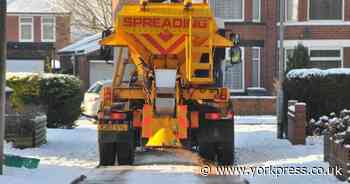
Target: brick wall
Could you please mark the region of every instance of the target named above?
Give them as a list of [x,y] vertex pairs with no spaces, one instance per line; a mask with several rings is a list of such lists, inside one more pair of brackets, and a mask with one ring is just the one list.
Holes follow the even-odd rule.
[[246,47],[244,51],[245,51],[244,57],[245,61],[245,87],[251,87],[252,77],[252,48],[250,47]]
[[252,10],[253,12],[252,7],[252,0],[245,0],[244,4],[245,6],[244,5],[245,9],[244,12],[245,16],[244,14],[245,20],[247,22],[251,22],[252,20]]
[[308,17],[307,19],[308,13],[308,0],[302,0],[297,2],[299,3],[298,6],[298,21],[307,21]]
[[232,33],[240,34],[241,40],[265,40],[266,38],[266,25],[264,24],[257,24],[245,22],[243,23],[227,23],[225,27],[225,28],[227,31],[226,33],[227,37]]
[[70,27],[71,25],[71,21],[70,16],[57,16],[56,19],[56,41],[55,45],[57,50],[58,50],[64,47],[70,43],[71,39],[70,34],[71,36],[71,31]]
[[17,42],[19,39],[19,20],[17,16],[7,16],[7,21],[6,25],[8,29],[7,30],[7,41],[12,42]]
[[84,92],[88,89],[90,85],[89,74],[90,70],[89,69],[89,62],[86,55],[80,55],[82,56],[77,56],[77,60],[79,69],[79,78],[82,82],[81,87],[81,91]]
[[349,39],[350,37],[350,26],[340,25],[342,26],[287,26],[285,32],[285,39],[293,40],[300,39],[306,40],[311,39]]
[[276,68],[277,35],[277,28],[276,24],[277,18],[277,5],[277,1],[273,0],[274,1],[262,1],[264,5],[263,8],[264,15],[262,15],[266,17],[265,21],[266,25],[265,40],[264,48],[264,52],[261,54],[263,55],[262,66],[262,73],[263,87],[264,87],[273,95],[274,91],[273,83],[275,75]]
[[41,33],[42,29],[41,16],[35,16],[34,18],[33,16],[34,26],[34,42],[40,42],[42,41],[42,37]]
[[234,111],[236,115],[275,115],[276,113],[276,98],[274,97],[258,97],[254,98],[254,97],[235,96],[231,98],[231,102],[233,106]]
[[343,61],[344,67],[350,67],[350,47],[346,47],[344,48],[343,49],[343,55],[344,63]]
[[344,20],[346,21],[350,21],[350,0],[343,0],[347,3],[345,3],[344,12],[345,15]]

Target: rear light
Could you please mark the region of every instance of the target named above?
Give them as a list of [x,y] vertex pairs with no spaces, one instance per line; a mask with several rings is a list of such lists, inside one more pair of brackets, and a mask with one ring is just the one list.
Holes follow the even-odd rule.
[[206,113],[205,115],[205,119],[210,120],[220,120],[221,119],[221,115],[218,113]]
[[234,113],[232,112],[228,112],[227,114],[215,113],[205,113],[205,119],[210,120],[220,120],[229,119],[233,119],[234,115]]
[[127,119],[127,117],[126,113],[115,112],[111,112],[110,116],[110,120],[123,120]]

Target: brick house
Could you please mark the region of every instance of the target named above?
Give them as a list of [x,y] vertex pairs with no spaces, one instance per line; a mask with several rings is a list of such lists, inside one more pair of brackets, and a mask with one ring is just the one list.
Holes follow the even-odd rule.
[[54,62],[56,57],[56,51],[66,45],[70,42],[70,13],[68,12],[57,10],[51,0],[8,0],[7,15],[7,39],[8,43],[7,48],[7,72],[44,72],[45,61],[52,63],[53,67],[58,67],[58,63]]
[[[243,62],[230,68],[223,68],[224,74],[224,85],[230,87],[232,92],[237,95],[246,95],[259,88],[266,89],[266,94],[273,95],[275,91],[274,86],[274,80],[277,74],[278,66],[278,40],[279,0],[210,0],[210,4],[216,16],[225,32],[227,37],[232,33],[240,34],[243,53]],[[285,56],[291,55],[295,46],[300,43],[308,48],[311,59],[310,67],[323,68],[346,67],[350,67],[350,0],[286,0],[285,13]]]
[[[225,32],[226,38],[231,34],[239,34],[241,39],[242,57],[243,55],[242,63],[227,67],[226,62],[222,62],[222,70],[224,74],[223,84],[231,89],[231,92],[235,95],[265,95],[272,94],[274,90],[273,83],[276,59],[277,29],[277,0],[210,0],[210,5],[215,15],[220,28]],[[220,57],[225,59],[225,56]]]
[[286,7],[286,23],[284,48],[286,57],[293,53],[292,49],[299,43],[300,43],[307,47],[309,51],[311,61],[310,66],[324,69],[340,67],[350,67],[350,0],[287,0]]

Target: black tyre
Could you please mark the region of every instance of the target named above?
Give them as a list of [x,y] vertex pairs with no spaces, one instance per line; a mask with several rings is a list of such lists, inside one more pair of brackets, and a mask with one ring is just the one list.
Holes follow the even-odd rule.
[[134,161],[135,155],[135,151],[134,147],[132,143],[127,143],[122,142],[124,143],[117,143],[117,156],[118,164],[121,165],[132,165]]
[[111,166],[115,165],[116,151],[116,144],[114,143],[105,143],[99,142],[99,149],[100,161],[99,165],[102,166]]
[[199,144],[199,153],[201,157],[210,161],[215,161],[215,153],[214,144],[209,142],[202,142],[200,143]]
[[231,142],[219,143],[216,150],[217,152],[217,160],[219,165],[233,165],[234,161],[234,158],[233,141]]

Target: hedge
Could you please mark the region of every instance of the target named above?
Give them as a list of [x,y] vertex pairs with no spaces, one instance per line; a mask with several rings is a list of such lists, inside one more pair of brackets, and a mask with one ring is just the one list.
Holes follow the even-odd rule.
[[72,128],[74,125],[74,121],[80,116],[80,105],[82,98],[80,90],[80,80],[74,76],[59,74],[48,74],[26,73],[7,73],[6,77],[7,85],[14,90],[14,91],[11,97],[11,101],[15,109],[20,112],[24,104],[34,104],[46,106],[47,123],[49,128]]
[[[319,69],[301,69],[291,70],[287,75],[286,79],[283,84],[283,89],[285,94],[284,98],[285,102],[284,104],[287,104],[288,100],[297,100],[302,102],[306,102],[307,106],[307,115],[308,119],[317,119],[325,114],[329,114],[333,112],[339,112],[343,109],[350,108],[350,69],[340,68],[336,69],[321,70]],[[285,108],[286,111],[286,105]]]

